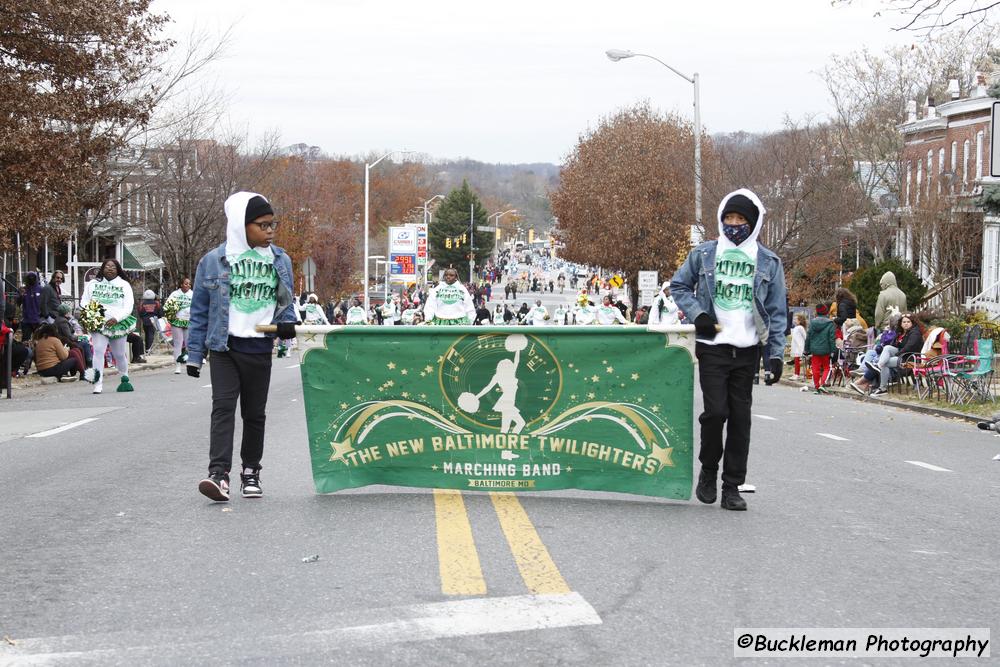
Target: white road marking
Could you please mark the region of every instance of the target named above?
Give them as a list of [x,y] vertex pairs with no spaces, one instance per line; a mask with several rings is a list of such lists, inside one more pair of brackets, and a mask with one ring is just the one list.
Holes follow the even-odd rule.
[[760,414],[754,414],[755,417],[765,420],[772,421],[777,421],[777,418],[771,416]]
[[849,441],[849,439],[838,436],[833,434],[825,433],[816,433],[816,435],[837,441]]
[[293,365],[285,367],[289,369],[297,368],[301,365],[299,364],[295,364]]
[[914,461],[908,460],[904,462],[914,465],[925,468],[929,470],[943,472],[952,472],[952,470],[919,461]]
[[87,418],[55,428],[41,432],[25,436],[29,438],[38,438],[45,437],[60,433],[68,430],[97,420],[97,418]]
[[210,384],[205,384],[207,385],[203,385],[202,388],[210,388],[213,386]]
[[[602,620],[595,610],[578,592],[563,594],[529,595],[489,598],[478,598],[368,610],[355,610],[315,619],[310,628],[299,632],[260,636],[240,647],[227,647],[227,660],[246,660],[267,655],[270,659],[356,648],[372,648],[410,641],[429,642],[437,639],[602,624]],[[180,641],[173,633],[152,631],[132,635],[121,633],[74,635],[34,638],[18,638],[16,646],[0,644],[0,664],[46,664],[62,660],[105,662],[143,662],[162,659],[164,655],[208,655],[219,650],[219,638],[208,632]]]

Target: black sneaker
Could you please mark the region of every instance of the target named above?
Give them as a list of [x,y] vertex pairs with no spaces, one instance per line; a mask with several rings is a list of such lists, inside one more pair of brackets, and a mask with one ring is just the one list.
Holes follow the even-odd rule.
[[880,388],[876,388],[875,390],[871,392],[871,396],[876,397],[883,396],[888,394],[888,390],[886,389]]
[[747,503],[741,496],[738,489],[727,488],[723,488],[721,502],[720,504],[723,509],[735,511],[747,511]]
[[706,504],[712,504],[716,501],[717,497],[716,475],[707,473],[703,468],[699,475],[698,482],[696,488],[696,496],[699,501]]
[[229,500],[229,476],[225,473],[211,473],[208,477],[202,480],[199,484],[198,488],[201,493],[207,497],[215,501],[224,502]]
[[262,490],[259,475],[259,470],[255,470],[250,468],[245,468],[243,473],[241,473],[241,493],[243,498],[257,498],[262,497]]
[[982,430],[991,431],[997,431],[997,421],[983,421],[977,423],[977,427]]

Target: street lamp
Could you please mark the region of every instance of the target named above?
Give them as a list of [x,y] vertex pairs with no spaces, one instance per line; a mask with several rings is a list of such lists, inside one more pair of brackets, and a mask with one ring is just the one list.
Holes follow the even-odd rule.
[[364,268],[364,305],[365,311],[367,314],[370,304],[368,286],[369,270],[368,272],[369,242],[369,201],[370,179],[370,171],[380,162],[394,153],[407,154],[412,151],[389,151],[371,163],[365,163],[364,202],[364,253],[365,257]]
[[443,199],[446,196],[442,194],[436,194],[431,198],[423,203],[423,221],[425,225],[429,225],[429,218],[430,214],[428,209],[428,205],[432,202],[439,198]]
[[494,213],[488,216],[488,220],[496,215],[497,219],[495,224],[496,228],[494,232],[495,238],[495,244],[494,255],[498,256],[498,252],[499,228],[500,219],[505,215],[509,213],[517,213],[517,209],[511,209],[504,211],[500,212],[500,211]]
[[700,229],[702,221],[701,190],[701,153],[700,92],[700,80],[699,75],[696,71],[691,77],[687,76],[656,57],[647,54],[635,53],[627,50],[612,49],[605,52],[607,57],[614,62],[633,57],[645,57],[654,60],[693,85],[694,97],[694,122],[695,146],[694,150],[695,160],[695,218],[697,227],[691,226],[691,241],[693,245],[700,240]]

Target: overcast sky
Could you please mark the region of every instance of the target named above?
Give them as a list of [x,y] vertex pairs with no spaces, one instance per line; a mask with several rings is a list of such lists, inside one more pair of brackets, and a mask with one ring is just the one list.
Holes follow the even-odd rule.
[[304,142],[336,155],[405,148],[442,158],[468,157],[488,162],[560,162],[574,147],[580,133],[604,115],[647,98],[655,107],[692,115],[693,86],[652,60],[639,58],[613,63],[603,53],[613,47],[654,55],[687,75],[700,72],[702,121],[708,133],[779,129],[783,117],[826,112],[829,103],[819,73],[832,53],[845,53],[868,46],[876,50],[914,38],[890,30],[899,18],[873,18],[878,0],[856,0],[852,5],[832,7],[829,0],[647,0],[385,0],[158,0],[154,6],[175,18],[171,33],[182,40],[196,27],[216,32],[234,26],[227,57],[215,65],[210,76],[231,93],[231,118],[258,133],[277,128],[284,144]]

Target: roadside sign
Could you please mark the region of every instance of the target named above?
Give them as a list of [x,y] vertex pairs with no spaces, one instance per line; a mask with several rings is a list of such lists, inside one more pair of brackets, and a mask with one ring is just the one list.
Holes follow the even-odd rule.
[[315,276],[316,272],[316,265],[314,261],[311,257],[306,257],[306,259],[301,263],[300,267],[301,271],[304,276],[309,277]]
[[483,225],[475,227],[477,231],[488,233],[495,233],[497,229],[493,226],[481,226]]
[[655,271],[638,271],[638,288],[640,291],[647,290],[657,290],[658,286],[657,279],[659,274]]

